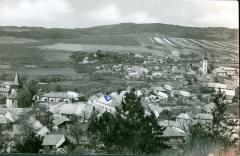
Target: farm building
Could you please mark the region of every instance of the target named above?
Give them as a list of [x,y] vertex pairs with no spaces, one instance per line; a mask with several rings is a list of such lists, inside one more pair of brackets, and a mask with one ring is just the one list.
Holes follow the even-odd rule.
[[182,144],[180,145],[184,144],[184,143],[186,139],[187,135],[185,131],[179,128],[175,127],[166,127],[166,128],[163,133],[163,137],[169,138],[170,139],[168,144],[171,145],[173,149],[178,149],[180,148],[179,145]]
[[54,123],[56,129],[63,127],[66,123],[70,121],[70,119],[65,116],[64,117],[63,115],[59,117],[54,119],[52,122]]
[[42,136],[46,136],[50,133],[49,129],[45,126],[41,125],[43,124],[39,122],[41,121],[39,121],[33,117],[30,117],[28,121],[28,122],[32,127],[37,134],[37,135]]
[[88,119],[89,119],[92,111],[93,111],[93,107],[91,105],[84,103],[78,103],[72,104],[60,103],[50,108],[49,110],[54,116],[58,116],[59,118],[64,115],[66,115],[68,117],[76,117],[76,116],[80,117],[83,122]]
[[[116,109],[115,107],[118,107],[121,103],[125,95],[128,91],[121,91],[121,93],[113,92],[110,94],[108,95],[112,98],[108,100],[105,97],[105,95],[101,94],[97,96],[97,95],[90,97],[89,101],[88,103],[93,106],[93,107],[101,112],[103,112],[107,111],[113,113],[117,110]],[[138,96],[142,96],[142,92],[140,90],[136,90],[135,93]]]
[[44,146],[44,148],[51,149],[56,149],[62,146],[66,140],[64,135],[62,134],[50,134],[52,135],[48,135],[44,137],[43,141],[42,146]]
[[42,93],[38,95],[37,94],[37,99],[40,101],[46,101],[61,102],[68,102],[68,103],[72,102],[79,101],[80,98],[84,96],[85,95],[82,95],[76,92],[71,91],[63,92],[52,92],[54,91],[47,93]]

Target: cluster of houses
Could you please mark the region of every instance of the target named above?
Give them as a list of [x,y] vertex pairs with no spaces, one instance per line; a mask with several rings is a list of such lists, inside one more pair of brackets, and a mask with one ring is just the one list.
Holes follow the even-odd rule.
[[[212,73],[208,73],[208,61],[205,55],[201,69],[201,74],[191,70],[191,65],[186,68],[173,65],[169,66],[155,67],[159,63],[164,63],[166,60],[150,58],[143,63],[153,65],[148,67],[140,66],[123,66],[122,64],[114,65],[112,69],[107,70],[104,65],[96,67],[97,70],[103,72],[119,72],[123,70],[127,73],[126,78],[134,77],[138,78],[148,74],[150,78],[161,77],[165,76],[168,82],[163,82],[159,84],[153,83],[150,88],[145,88],[137,89],[135,94],[141,98],[143,107],[145,108],[145,113],[148,114],[153,111],[158,119],[159,125],[166,127],[163,136],[171,139],[170,144],[175,148],[179,148],[179,143],[183,143],[187,138],[189,125],[196,123],[207,124],[211,123],[213,119],[212,112],[215,108],[215,103],[211,102],[211,95],[207,93],[202,93],[190,91],[192,88],[186,88],[187,84],[183,75],[188,75],[197,77],[201,77],[202,86],[212,89],[216,92],[220,91],[225,93],[227,98],[225,103],[232,103],[235,96],[239,99],[239,78],[238,76],[239,70],[227,67],[221,67],[214,69]],[[129,89],[119,92],[113,92],[106,95],[102,93],[94,94],[85,101],[80,100],[85,96],[83,94],[71,91],[60,92],[56,91],[44,92],[40,90],[33,98],[35,102],[31,108],[19,108],[18,101],[18,93],[22,85],[19,79],[18,73],[16,73],[14,81],[10,82],[6,82],[0,85],[0,101],[5,101],[4,105],[0,105],[0,127],[8,127],[5,125],[10,125],[11,129],[7,129],[1,132],[13,138],[22,134],[21,125],[17,123],[18,119],[27,114],[35,109],[36,113],[30,115],[26,121],[38,135],[44,137],[42,146],[47,149],[62,152],[64,151],[64,147],[67,142],[76,142],[76,138],[69,135],[69,127],[74,124],[75,118],[83,125],[87,124],[93,110],[98,110],[100,114],[106,111],[112,113],[116,113],[116,107],[119,107],[126,93],[130,91]],[[215,82],[208,79],[209,75],[219,77],[223,77],[223,82]],[[238,126],[231,128],[237,133],[239,129],[239,123]],[[232,139],[240,139],[235,132]],[[231,119],[237,120],[237,117],[229,115]],[[87,142],[87,137],[80,140],[85,143]],[[43,116],[47,118],[47,121],[42,121]],[[45,111],[41,110],[44,106]]]

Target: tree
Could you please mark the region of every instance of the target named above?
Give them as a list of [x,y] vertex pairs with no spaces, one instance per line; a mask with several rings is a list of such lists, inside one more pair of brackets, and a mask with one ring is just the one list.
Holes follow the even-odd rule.
[[56,91],[62,91],[62,88],[60,84],[57,84],[54,89]]
[[19,107],[24,108],[29,107],[31,106],[33,101],[32,100],[33,95],[31,93],[28,89],[29,88],[24,88],[19,91],[18,99],[18,103]]
[[162,137],[165,127],[159,126],[155,114],[151,111],[150,115],[146,115],[144,108],[141,104],[141,98],[136,96],[133,89],[130,93],[126,93],[125,98],[122,102],[120,108],[116,108],[116,113],[114,114],[107,112],[100,115],[95,112],[90,119],[90,125],[89,123],[88,133],[90,140],[90,144],[94,147],[97,152],[112,153],[125,153],[129,154],[152,153],[157,153],[169,147],[166,143],[167,139]]
[[69,128],[69,134],[76,140],[76,144],[77,146],[81,145],[81,138],[82,138],[84,134],[83,127],[82,129],[83,124],[80,123],[78,119],[77,118],[74,122],[73,120],[74,124],[75,125],[70,125]]
[[37,93],[38,89],[37,81],[38,83],[38,81],[34,79],[30,79],[32,80],[28,80],[25,86],[19,91],[18,102],[20,107],[24,107],[23,108],[32,106],[33,100],[33,96]]
[[208,73],[211,73],[214,69],[215,68],[213,64],[211,63],[209,64]]
[[[204,149],[206,147],[209,151],[211,147],[216,148],[216,146],[225,147],[225,149],[232,146],[237,140],[232,140],[230,136],[234,133],[231,133],[231,129],[228,128],[228,126],[236,126],[236,122],[227,119],[226,116],[226,107],[223,101],[224,101],[225,97],[225,94],[219,91],[219,93],[213,95],[213,99],[212,100],[215,104],[216,108],[214,109],[212,113],[213,119],[211,124],[201,124],[199,123],[192,125],[189,126],[188,134],[189,134],[189,144],[191,148],[197,148],[195,147],[201,148],[205,145]],[[226,133],[230,131],[230,135]]]
[[39,88],[38,84],[38,80],[36,79],[31,79],[29,80],[28,80],[25,88],[29,89],[27,90],[32,94],[30,95],[35,95],[37,92]]
[[[235,121],[231,119],[227,119],[226,108],[227,110],[225,103],[223,102],[226,98],[226,94],[225,93],[220,91],[220,88],[218,93],[214,96],[213,101],[216,105],[216,109],[214,109],[212,113],[213,117],[212,125],[211,130],[213,138],[214,143],[219,143],[225,147],[226,148],[231,146],[239,140],[233,140],[230,138],[236,133],[232,131],[232,127],[236,127],[238,121]],[[230,132],[230,134],[226,134],[229,132]]]
[[7,148],[7,145],[10,141],[9,137],[6,135],[2,134],[3,129],[1,125],[0,126],[0,139],[1,137],[0,142],[0,153],[6,152]]
[[37,135],[33,132],[32,132],[28,134],[21,143],[17,143],[16,146],[17,151],[21,153],[38,153],[41,148],[43,148],[42,143],[43,142],[43,138]]

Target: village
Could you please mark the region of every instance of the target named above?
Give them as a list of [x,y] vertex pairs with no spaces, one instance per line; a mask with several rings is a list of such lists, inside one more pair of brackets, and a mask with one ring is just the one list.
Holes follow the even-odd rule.
[[[212,112],[216,107],[214,102],[212,102],[212,93],[221,92],[226,96],[224,103],[227,107],[234,105],[239,106],[239,68],[226,67],[224,66],[210,67],[209,62],[221,62],[221,60],[210,60],[205,52],[204,58],[190,58],[174,56],[168,56],[160,57],[135,54],[134,58],[142,60],[142,63],[128,64],[121,63],[115,64],[104,64],[95,66],[95,70],[92,74],[102,74],[111,73],[121,75],[121,81],[146,81],[150,84],[149,87],[139,88],[135,88],[135,92],[136,96],[141,97],[141,103],[145,109],[145,113],[148,114],[153,111],[158,120],[158,124],[166,128],[164,132],[163,136],[170,139],[171,148],[179,150],[184,143],[188,136],[188,125],[196,123],[206,124],[211,123],[213,119]],[[28,127],[32,129],[38,135],[43,137],[41,153],[67,153],[69,144],[79,144],[83,146],[88,144],[88,139],[86,133],[89,118],[90,118],[94,109],[101,113],[109,112],[114,114],[124,98],[126,93],[130,92],[132,86],[113,91],[103,91],[87,97],[82,93],[73,90],[63,91],[48,91],[45,89],[49,84],[41,82],[37,83],[38,89],[32,97],[32,104],[28,107],[21,107],[19,99],[22,98],[19,90],[25,86],[21,81],[21,76],[17,71],[12,81],[0,83],[0,124],[1,136],[8,136],[0,152],[14,153],[16,141],[21,140]],[[237,126],[227,126],[232,131],[226,131],[226,135],[231,135],[232,140],[239,140],[239,115],[237,110],[234,112],[229,111],[227,114],[227,119],[237,121]],[[77,124],[82,128],[83,132],[81,136],[77,137],[72,134],[70,129]],[[86,57],[80,61],[79,65],[96,63],[98,60],[87,60],[90,58]]]

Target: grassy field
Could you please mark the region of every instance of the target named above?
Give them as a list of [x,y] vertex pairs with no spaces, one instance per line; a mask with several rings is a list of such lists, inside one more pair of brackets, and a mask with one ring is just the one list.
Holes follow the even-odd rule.
[[101,45],[113,45],[130,46],[135,46],[139,45],[139,42],[133,37],[135,36],[125,35],[96,35],[92,36],[88,35],[84,35],[84,36],[78,38],[68,39],[63,40],[63,42],[75,44],[84,44]]
[[111,45],[96,45],[88,44],[79,44],[61,43],[57,43],[55,44],[43,46],[38,47],[41,49],[59,50],[70,51],[70,52],[79,51],[91,52],[95,52],[98,50],[106,51],[110,52],[121,53],[131,53],[129,52],[136,53],[153,53],[161,55],[165,54],[167,53],[162,52],[157,51],[159,50],[150,50],[144,47],[140,46],[129,46]]
[[25,43],[38,42],[38,40],[25,38],[18,38],[10,36],[1,36],[0,39],[0,44],[20,44]]
[[27,68],[21,67],[23,68],[10,68],[0,69],[0,79],[5,80],[11,80],[14,78],[15,72],[18,72],[21,78],[21,79],[25,80],[26,79],[36,78],[43,81],[49,81],[53,80],[57,78],[61,80],[76,80],[83,79],[83,75],[85,74],[78,73],[77,74],[73,68]]

